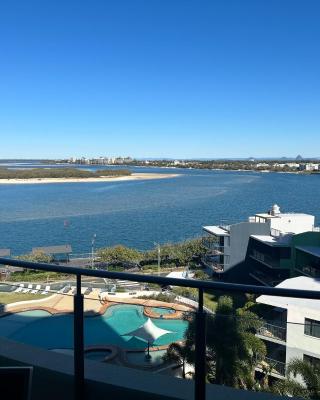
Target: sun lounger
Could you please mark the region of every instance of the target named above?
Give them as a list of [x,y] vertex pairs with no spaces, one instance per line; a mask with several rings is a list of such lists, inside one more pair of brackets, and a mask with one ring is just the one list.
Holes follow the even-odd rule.
[[50,286],[45,286],[45,290],[40,294],[44,295],[48,294],[48,293],[50,290]]
[[71,286],[69,285],[67,285],[63,287],[60,291],[61,294],[65,294],[69,292],[71,288]]
[[24,284],[19,284],[19,287],[15,290],[15,294],[16,293],[22,292],[22,291],[24,288]]
[[93,289],[89,287],[84,291],[84,293],[82,294],[87,295],[91,293]]
[[28,293],[32,290],[32,286],[34,285],[30,284],[29,283],[28,287],[22,290],[22,293]]
[[41,285],[39,284],[35,286],[37,287],[30,292],[33,294],[34,294],[38,292],[41,288]]

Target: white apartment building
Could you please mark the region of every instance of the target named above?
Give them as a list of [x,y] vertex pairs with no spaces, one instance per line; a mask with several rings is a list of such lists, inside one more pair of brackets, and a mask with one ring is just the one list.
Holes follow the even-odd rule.
[[[257,298],[256,302],[270,306],[269,318],[263,328],[261,328],[257,336],[264,340],[268,348],[267,359],[274,366],[275,374],[285,376],[285,365],[289,363],[293,358],[303,359],[313,364],[320,366],[320,300],[299,299],[286,297],[279,297],[263,295]],[[285,280],[275,287],[281,288],[302,289],[316,291],[320,292],[320,280],[302,276]]]
[[318,171],[319,169],[319,164],[312,163],[309,163],[305,164],[300,164],[300,170],[311,171]]
[[300,213],[281,213],[279,206],[275,204],[269,212],[265,213],[259,213],[249,217],[247,221],[229,225],[223,224],[203,227],[203,243],[207,250],[202,260],[205,265],[214,273],[222,273],[227,271],[234,266],[244,261],[246,257],[250,237],[268,244],[272,246],[280,243],[291,235],[314,230],[315,217],[311,215]]

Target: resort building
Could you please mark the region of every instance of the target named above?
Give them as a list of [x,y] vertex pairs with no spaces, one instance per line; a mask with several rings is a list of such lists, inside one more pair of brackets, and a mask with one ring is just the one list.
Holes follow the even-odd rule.
[[280,231],[267,236],[254,235],[250,237],[246,262],[250,276],[257,283],[267,286],[274,286],[288,278],[302,275],[316,278],[320,277],[320,233],[318,229],[314,227],[305,232],[299,233],[287,233]]
[[[256,301],[267,306],[265,313],[266,322],[262,328],[258,332],[257,336],[264,340],[267,347],[267,360],[269,364],[273,366],[273,372],[275,376],[283,377],[285,374],[286,366],[292,359],[297,358],[302,359],[320,367],[320,304],[319,300],[313,300],[263,295],[258,297]],[[296,277],[284,281],[277,286],[278,288],[297,289],[302,289],[316,291],[320,291],[320,280],[316,280],[309,277]]]
[[319,169],[319,164],[311,163],[308,163],[304,164],[300,164],[300,170],[307,171],[318,171]]
[[65,245],[48,246],[44,247],[36,247],[32,249],[32,253],[34,254],[38,254],[40,253],[45,254],[51,257],[53,261],[68,261],[70,256],[72,252],[72,248],[71,245],[67,244]]
[[[300,269],[307,270],[306,260],[315,256],[320,248],[320,235],[319,228],[315,228],[315,217],[309,214],[297,213],[281,213],[279,206],[275,204],[268,213],[259,213],[249,217],[247,221],[230,225],[208,226],[203,226],[203,241],[206,251],[202,260],[205,266],[210,269],[213,274],[219,274],[227,272],[245,261],[246,272],[250,271],[250,276],[261,284],[273,285],[289,277],[294,275],[293,270]],[[312,259],[311,265],[317,265],[317,261]]]

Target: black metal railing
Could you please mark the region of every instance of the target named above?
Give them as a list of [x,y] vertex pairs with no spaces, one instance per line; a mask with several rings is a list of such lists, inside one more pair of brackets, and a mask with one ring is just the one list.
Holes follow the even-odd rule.
[[315,266],[311,265],[307,265],[301,266],[298,265],[295,269],[299,272],[310,277],[316,278],[320,278],[320,265]]
[[269,323],[265,323],[257,332],[258,334],[267,338],[275,339],[280,340],[285,342],[286,340],[286,327],[278,325],[271,324]]
[[269,370],[269,373],[271,373],[285,377],[286,373],[286,365],[284,362],[268,357],[266,357],[262,360],[257,360],[257,368],[264,370],[265,368]]
[[126,280],[130,281],[193,288],[198,290],[198,307],[196,313],[196,321],[195,344],[196,353],[195,364],[195,400],[205,400],[206,396],[206,378],[205,374],[206,356],[206,313],[203,306],[204,294],[204,290],[217,290],[226,292],[245,293],[259,295],[266,295],[320,300],[320,292],[307,290],[288,289],[240,284],[174,278],[119,272],[114,272],[102,270],[62,266],[54,264],[36,263],[13,259],[0,258],[0,264],[5,265],[21,267],[27,269],[56,272],[66,274],[75,275],[77,284],[74,296],[74,370],[75,392],[75,399],[80,400],[84,399],[84,387],[85,383],[84,370],[84,312],[83,301],[84,297],[81,291],[81,276]]
[[279,260],[274,258],[269,255],[262,253],[254,249],[250,255],[250,257],[257,261],[262,263],[267,266],[271,268],[280,268],[280,264]]

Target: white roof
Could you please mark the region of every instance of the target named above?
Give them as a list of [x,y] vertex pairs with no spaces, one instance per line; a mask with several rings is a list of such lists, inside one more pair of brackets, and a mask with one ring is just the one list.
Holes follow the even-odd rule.
[[274,218],[289,218],[287,217],[293,218],[297,218],[314,217],[310,214],[302,213],[282,213],[274,215],[267,213],[259,213],[255,214],[255,216],[263,218],[271,219]]
[[258,213],[254,215],[257,217],[264,218],[265,218],[269,219],[278,217],[279,214],[275,216],[276,215],[272,215],[268,213]]
[[[304,299],[292,298],[288,297],[284,297],[265,295],[261,295],[255,300],[259,303],[270,305],[282,308],[287,309],[291,307],[296,307],[308,309],[314,309],[320,312],[320,300]],[[320,291],[320,280],[308,277],[301,276],[299,277],[287,279],[282,282],[275,287],[279,288],[298,289],[316,291]]]
[[223,229],[219,226],[204,226],[203,229],[209,233],[213,234],[217,236],[228,236],[229,234],[229,232],[224,229]]
[[317,257],[320,257],[320,246],[297,246],[296,249],[306,252]]
[[279,214],[280,218],[283,217],[295,217],[299,218],[310,217],[314,217],[310,214],[302,213],[283,213]]
[[152,322],[150,318],[148,318],[146,322],[141,326],[137,329],[125,334],[124,336],[134,336],[144,340],[148,342],[152,343],[160,337],[168,333],[172,333],[169,331],[165,330],[158,327]]
[[291,237],[289,233],[287,236],[277,237],[269,235],[251,235],[251,237],[264,243],[273,246],[273,245],[280,246],[287,245],[289,242],[289,240]]
[[187,276],[186,273],[186,271],[173,271],[166,275],[166,277],[180,279],[186,279],[186,278],[190,279],[194,277],[194,273],[188,272]]

